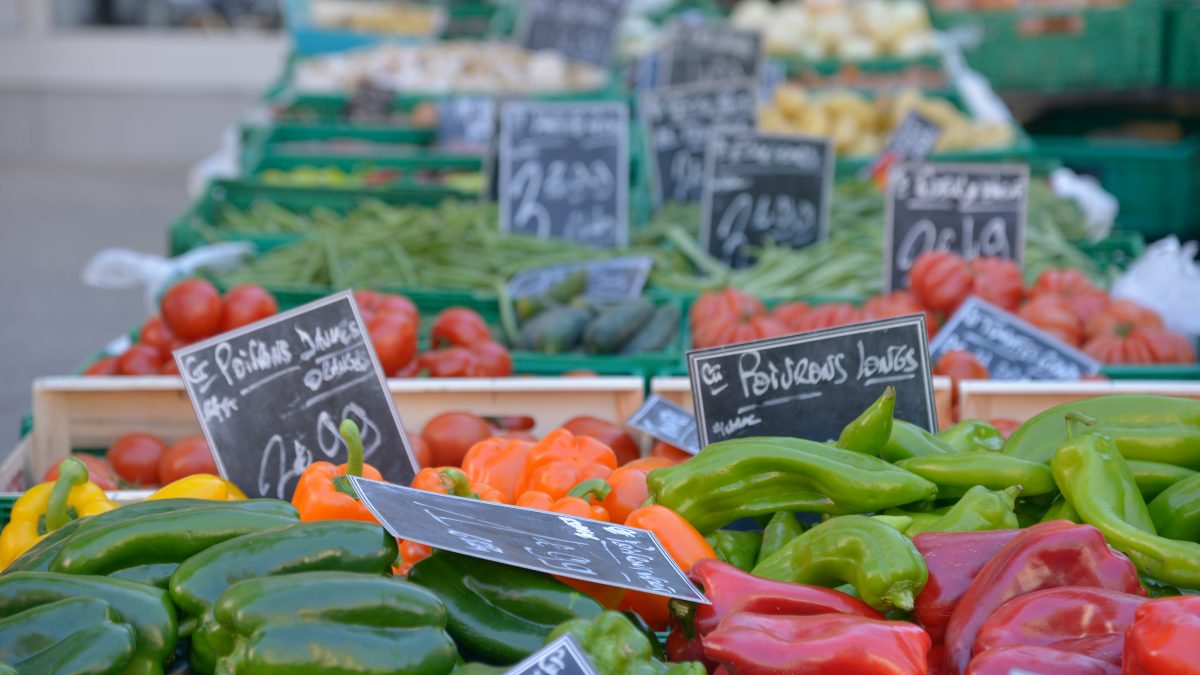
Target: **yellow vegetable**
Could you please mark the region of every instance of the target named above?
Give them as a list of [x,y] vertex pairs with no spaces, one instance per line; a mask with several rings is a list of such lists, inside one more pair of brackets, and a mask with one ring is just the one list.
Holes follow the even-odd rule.
[[44,537],[73,519],[99,514],[116,508],[116,504],[109,500],[101,488],[88,480],[87,467],[76,458],[68,458],[59,466],[59,477],[56,481],[39,484],[29,489],[14,503],[10,516],[9,524],[0,533],[0,569],[5,568]]
[[195,474],[177,480],[161,488],[146,499],[150,500],[180,498],[187,498],[204,499],[221,501],[246,499],[244,493],[235,485],[229,481],[217,476],[209,474]]

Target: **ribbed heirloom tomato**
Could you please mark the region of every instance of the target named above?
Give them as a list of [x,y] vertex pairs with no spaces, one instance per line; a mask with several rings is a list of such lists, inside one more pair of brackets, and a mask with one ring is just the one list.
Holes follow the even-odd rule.
[[1024,288],[1020,267],[1013,261],[1008,259],[981,257],[968,262],[973,278],[972,292],[982,299],[1010,312],[1016,311],[1024,297]]
[[468,308],[460,307],[451,307],[439,313],[435,319],[431,331],[430,337],[433,348],[445,346],[469,346],[492,339],[491,332],[480,314]]
[[966,261],[956,254],[944,251],[932,251],[920,255],[911,268],[909,278],[909,288],[922,305],[932,310],[951,313],[972,293],[972,278]]
[[1055,296],[1064,300],[1071,310],[1081,322],[1085,323],[1093,316],[1108,306],[1110,300],[1107,293],[1094,285],[1081,271],[1071,268],[1065,269],[1047,269],[1041,273],[1030,290],[1031,297]]
[[1065,299],[1053,294],[1036,296],[1019,309],[1018,316],[1038,328],[1072,346],[1079,346],[1082,339],[1082,324]]
[[865,321],[897,317],[921,313],[925,315],[927,333],[929,338],[935,335],[940,325],[937,315],[931,310],[924,308],[910,291],[898,290],[889,294],[872,297],[865,302],[861,309],[861,319]]
[[693,305],[690,318],[693,335],[693,346],[699,348],[711,347],[785,335],[791,331],[777,319],[767,315],[763,303],[753,296],[731,288],[718,291],[710,291],[701,295]]
[[855,307],[847,303],[831,303],[816,307],[799,319],[796,325],[796,330],[802,332],[834,327],[855,323],[861,319],[861,312]]
[[804,302],[790,302],[777,305],[771,313],[771,317],[776,319],[789,329],[798,332],[800,320],[812,310],[812,306]]

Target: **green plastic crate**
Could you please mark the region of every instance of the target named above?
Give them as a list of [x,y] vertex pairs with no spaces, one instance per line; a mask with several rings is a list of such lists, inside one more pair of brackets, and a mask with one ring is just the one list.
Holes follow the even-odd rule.
[[[333,123],[303,124],[287,123],[268,126],[243,128],[241,162],[244,170],[265,160],[280,157],[303,159],[309,158],[330,159],[368,156],[361,148],[339,147],[337,141],[344,140],[380,148],[380,154],[374,158],[398,163],[417,162],[430,157],[453,157],[426,149],[436,138],[435,130],[410,127],[393,127],[332,122]],[[323,142],[325,150],[320,152],[314,145],[307,148],[288,147],[288,143]]]
[[1165,27],[1166,82],[1169,86],[1186,90],[1200,90],[1200,0],[1175,0],[1167,4]]
[[935,24],[942,29],[976,25],[982,29],[982,41],[977,47],[964,51],[968,62],[990,80],[996,89],[1053,92],[1073,90],[1117,90],[1156,86],[1162,81],[1163,7],[1159,0],[1131,0],[1128,4],[1105,7],[1024,7],[1014,10],[980,11],[949,11],[934,9],[932,14]]

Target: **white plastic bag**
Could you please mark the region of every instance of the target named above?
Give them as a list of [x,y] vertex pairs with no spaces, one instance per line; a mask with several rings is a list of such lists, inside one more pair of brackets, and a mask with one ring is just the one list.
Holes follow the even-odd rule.
[[1111,293],[1113,297],[1132,300],[1157,311],[1163,319],[1168,329],[1194,338],[1200,334],[1200,267],[1195,260],[1200,243],[1193,241],[1182,245],[1177,237],[1171,236],[1152,244],[1114,284]]
[[1050,178],[1051,188],[1056,195],[1074,201],[1083,213],[1089,240],[1094,242],[1108,237],[1119,211],[1119,204],[1116,198],[1102,188],[1097,180],[1091,176],[1079,175],[1066,168],[1059,168],[1052,172]]
[[152,314],[157,312],[157,298],[172,281],[192,274],[202,268],[219,270],[231,268],[255,250],[251,242],[225,242],[195,249],[175,258],[167,258],[126,249],[111,248],[102,250],[91,258],[82,272],[82,279],[86,285],[99,288],[120,289],[144,286],[148,310]]

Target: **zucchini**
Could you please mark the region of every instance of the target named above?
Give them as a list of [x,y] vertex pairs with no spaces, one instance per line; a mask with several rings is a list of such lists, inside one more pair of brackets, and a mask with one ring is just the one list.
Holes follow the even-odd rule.
[[653,315],[621,349],[621,354],[628,355],[661,351],[666,348],[677,335],[681,320],[681,312],[675,304],[664,304],[656,309]]
[[569,351],[578,346],[581,336],[591,317],[591,313],[585,309],[570,306],[553,308],[542,312],[530,320],[522,327],[518,345],[520,349],[547,354],[555,354]]
[[647,298],[639,298],[612,306],[604,310],[589,324],[584,332],[584,342],[587,352],[597,354],[610,354],[619,351],[624,344],[629,341],[650,318],[655,309],[654,303]]
[[540,295],[520,298],[515,301],[515,308],[520,319],[527,320],[552,307],[568,303],[586,291],[587,276],[585,269],[578,269],[557,283]]

